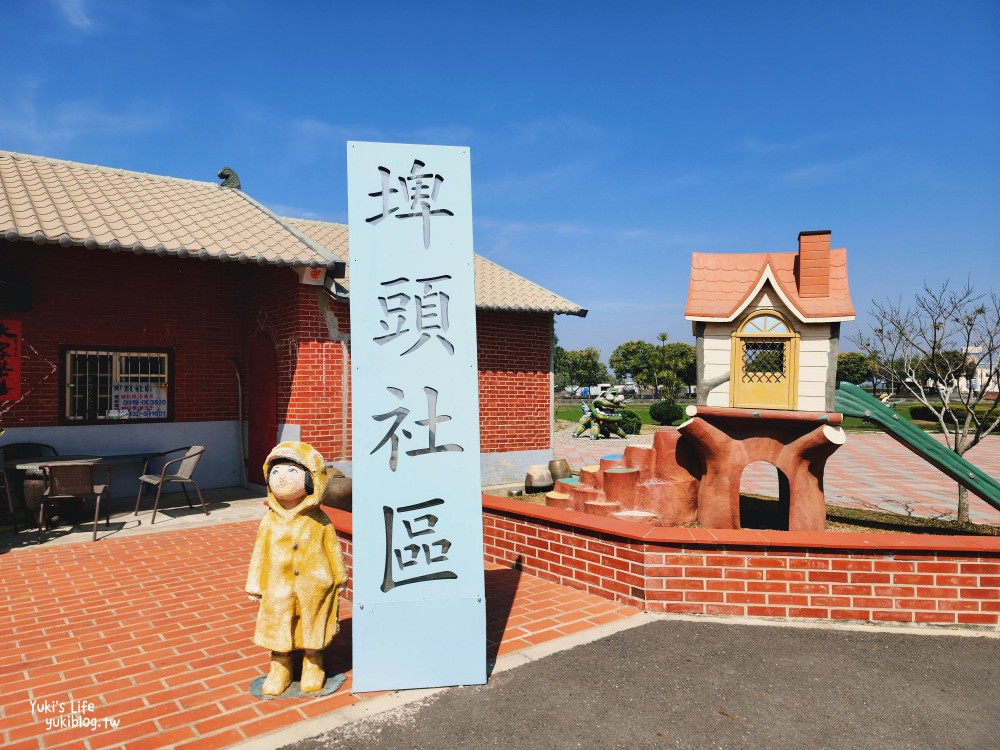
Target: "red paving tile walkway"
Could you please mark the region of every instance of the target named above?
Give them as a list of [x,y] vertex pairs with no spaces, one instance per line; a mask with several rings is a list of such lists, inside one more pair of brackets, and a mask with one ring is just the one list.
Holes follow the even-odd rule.
[[[0,554],[5,601],[0,608],[0,641],[6,645],[0,658],[0,746],[7,748],[221,748],[379,695],[351,695],[350,648],[351,616],[349,603],[340,611],[344,629],[327,654],[327,669],[347,672],[347,682],[333,695],[306,701],[255,699],[249,692],[249,682],[266,671],[269,655],[251,642],[257,608],[242,591],[258,521],[249,521],[201,528],[66,545],[44,545]],[[493,657],[632,616],[637,610],[507,569],[486,570],[488,656]],[[71,722],[74,708],[85,721],[99,726],[61,727],[60,721]]]
[[[849,433],[847,442],[828,460],[824,483],[828,502],[843,506],[877,509],[915,516],[954,518],[957,501],[956,484],[940,471],[883,433]],[[604,455],[621,454],[626,444],[617,440],[592,440],[581,438],[568,445],[555,445],[555,458],[566,458],[573,468],[595,463]],[[777,476],[775,468],[761,461],[747,467],[742,480],[743,491],[777,496]],[[965,458],[991,476],[1000,478],[1000,436],[990,436],[966,454]],[[972,522],[1000,524],[1000,512],[970,493],[970,515]]]

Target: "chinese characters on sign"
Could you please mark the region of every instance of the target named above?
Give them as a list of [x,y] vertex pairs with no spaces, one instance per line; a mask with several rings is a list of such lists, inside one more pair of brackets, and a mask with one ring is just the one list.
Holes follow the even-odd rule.
[[[423,171],[425,163],[415,158],[408,176],[397,178],[399,189],[392,187],[392,172],[386,167],[379,164],[378,169],[381,182],[381,190],[367,195],[381,198],[381,212],[365,219],[369,223],[377,223],[392,215],[399,219],[420,217],[422,221],[422,234],[424,250],[430,248],[430,217],[435,216],[454,216],[453,212],[444,208],[431,208],[432,204],[436,205],[444,179],[441,175]],[[406,213],[397,213],[401,207],[397,205],[390,208],[394,197],[399,198]]]
[[0,401],[18,401],[21,396],[21,322],[12,320],[0,320]]
[[354,581],[355,587],[354,685],[358,691],[484,683],[485,679],[485,611],[483,581],[475,293],[472,260],[471,185],[468,149],[390,144],[348,143],[352,353]]
[[407,348],[399,353],[401,357],[421,347],[434,335],[449,354],[454,354],[454,346],[445,336],[449,328],[448,311],[449,295],[433,286],[450,279],[449,274],[414,280],[419,287],[411,296],[405,293],[409,279],[402,277],[380,283],[384,293],[378,297],[382,318],[379,322],[383,332],[390,332],[373,338],[378,344],[383,345],[406,334],[414,333],[416,340]]
[[149,383],[116,382],[112,385],[113,407],[121,416],[124,412],[132,419],[161,419],[167,417],[167,393],[159,384]]
[[[415,515],[421,511],[443,505],[445,501],[441,498],[434,498],[428,501],[396,508],[384,506],[383,511],[385,521],[386,547],[384,575],[381,588],[384,593],[398,586],[426,581],[458,578],[457,574],[446,568],[451,541],[443,537],[439,537],[440,531],[435,528],[440,518],[431,512]],[[397,520],[401,521],[402,533],[396,530]],[[410,542],[401,547],[396,545],[406,541]],[[396,574],[401,575],[399,579],[394,578]]]
[[[435,389],[426,386],[423,388],[427,401],[427,419],[415,420],[415,424],[427,428],[428,446],[424,448],[405,451],[407,456],[416,456],[445,451],[463,451],[462,445],[453,444],[436,445],[437,423],[451,421],[451,415],[436,415],[436,408],[438,393]],[[376,421],[384,421],[394,417],[393,423],[386,434],[371,452],[373,454],[388,441],[391,446],[389,465],[390,471],[396,471],[398,463],[398,449],[399,439],[396,431],[411,412],[406,407],[398,407],[391,412],[371,416]],[[398,399],[402,400],[405,395],[402,390],[390,386],[385,389]],[[412,438],[412,433],[406,429],[402,429],[403,436],[408,439]]]

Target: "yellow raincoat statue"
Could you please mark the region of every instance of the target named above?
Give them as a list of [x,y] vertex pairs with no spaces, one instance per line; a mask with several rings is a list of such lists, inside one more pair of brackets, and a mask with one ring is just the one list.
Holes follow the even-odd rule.
[[338,605],[340,595],[347,582],[347,571],[335,529],[320,507],[327,481],[327,473],[322,455],[305,442],[282,442],[270,452],[264,464],[269,510],[260,525],[250,563],[246,589],[251,598],[261,602],[253,642],[272,651],[270,670],[261,690],[263,695],[279,696],[292,684],[292,651],[304,650],[300,690],[305,693],[322,691],[325,681],[322,650],[329,645],[338,630]]

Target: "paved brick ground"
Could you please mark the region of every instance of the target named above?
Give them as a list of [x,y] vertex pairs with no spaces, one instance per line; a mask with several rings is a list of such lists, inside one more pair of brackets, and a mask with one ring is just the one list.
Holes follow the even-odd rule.
[[[346,672],[348,680],[336,693],[319,699],[262,701],[249,694],[249,682],[266,671],[268,654],[251,643],[257,607],[241,592],[258,522],[248,521],[91,542],[34,546],[0,553],[5,600],[0,609],[0,746],[7,748],[220,748],[379,694],[351,695],[350,646],[351,619],[349,602],[341,610],[343,631],[326,655],[328,669]],[[488,658],[634,615],[638,611],[504,568],[487,570]],[[87,721],[95,720],[99,726],[48,727],[45,720],[70,722],[74,709]],[[47,713],[41,703],[55,704]]]
[[[350,694],[350,603],[342,609],[343,632],[327,655],[327,668],[347,672],[348,680],[334,695],[307,701],[261,701],[248,694],[249,682],[266,671],[268,655],[250,642],[257,608],[241,592],[257,525],[256,520],[89,541],[34,545],[12,551],[0,546],[0,571],[6,597],[0,612],[0,744],[5,748],[219,748],[376,696]],[[636,610],[506,569],[487,569],[488,658],[635,615]],[[954,514],[954,485],[944,476],[882,434],[854,434],[829,462],[826,485],[830,500],[851,506],[860,504],[923,515]],[[556,445],[556,454],[578,467],[624,447],[620,442],[579,440],[567,446]],[[969,459],[991,474],[1000,477],[1000,436],[973,449]],[[755,465],[748,468],[743,482],[750,491],[777,492],[773,468]],[[975,519],[1000,524],[1000,513],[974,498],[971,509]],[[75,708],[77,716],[99,726],[58,727],[60,721],[70,722]]]
[[[883,433],[850,433],[847,441],[828,461],[825,477],[825,490],[828,502],[842,506],[877,509],[915,516],[954,518],[957,504],[956,484],[945,475]],[[569,444],[555,444],[555,458],[566,458],[574,468],[595,463],[604,455],[621,453],[626,444],[618,440],[591,440],[581,437]],[[763,462],[757,462],[747,467],[743,477],[743,491],[777,495],[777,474],[773,467]],[[1000,436],[990,436],[964,456],[992,477],[1000,477]],[[970,515],[972,522],[1000,524],[1000,512],[970,493]]]

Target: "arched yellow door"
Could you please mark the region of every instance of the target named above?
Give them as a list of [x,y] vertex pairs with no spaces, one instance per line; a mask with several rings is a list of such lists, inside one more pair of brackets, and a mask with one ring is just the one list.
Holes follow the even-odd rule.
[[739,408],[797,409],[798,353],[798,335],[785,318],[774,310],[759,310],[748,316],[732,336],[732,373],[730,397],[731,406]]

